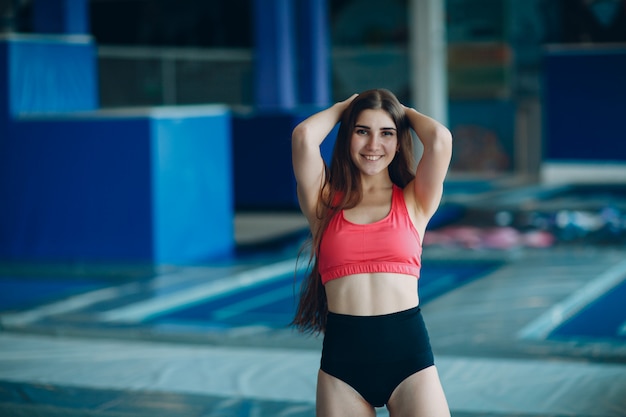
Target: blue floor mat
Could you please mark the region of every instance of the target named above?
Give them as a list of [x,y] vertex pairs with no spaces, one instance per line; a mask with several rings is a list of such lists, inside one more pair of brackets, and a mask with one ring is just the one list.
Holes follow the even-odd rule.
[[565,322],[558,327],[549,335],[549,339],[578,339],[582,338],[605,339],[617,340],[622,342],[626,342],[626,305],[624,302],[626,299],[626,280],[619,285],[616,286]]
[[0,311],[6,311],[27,308],[64,298],[73,295],[103,287],[103,283],[89,279],[82,280],[70,279],[57,279],[22,277],[0,277]]
[[[271,282],[248,287],[212,300],[152,317],[149,322],[156,325],[201,326],[223,328],[248,325],[266,326],[273,328],[283,328],[289,325],[296,307],[296,295],[299,290],[299,282],[303,277],[299,276],[296,283],[293,275],[284,275]],[[499,266],[497,262],[454,262],[450,263],[431,263],[423,268],[420,280],[420,298],[422,305],[462,285],[486,274]]]

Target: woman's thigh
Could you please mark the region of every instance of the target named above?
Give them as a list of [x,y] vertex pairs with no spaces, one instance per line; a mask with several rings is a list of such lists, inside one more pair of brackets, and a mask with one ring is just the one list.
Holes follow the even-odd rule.
[[316,412],[317,417],[362,417],[375,416],[375,410],[363,397],[348,384],[320,370],[318,374],[317,389]]
[[387,406],[390,413],[390,417],[449,417],[450,413],[446,398],[435,366],[431,366],[413,374],[401,382],[391,395],[389,402]]

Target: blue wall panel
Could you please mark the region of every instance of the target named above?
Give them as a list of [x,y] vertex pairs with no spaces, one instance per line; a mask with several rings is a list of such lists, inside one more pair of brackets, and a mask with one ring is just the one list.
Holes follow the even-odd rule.
[[623,125],[626,118],[626,48],[608,48],[552,50],[545,55],[544,119],[545,151],[546,158],[550,160],[605,161],[626,161],[626,130]]
[[32,19],[34,32],[38,33],[65,34],[86,34],[90,32],[89,23],[89,0],[33,0],[32,13]]
[[6,141],[7,154],[0,156],[3,164],[0,188],[0,259],[13,261],[169,263],[179,264],[194,263],[231,254],[234,248],[232,185],[231,180],[230,116],[227,110],[192,111],[191,115],[182,107],[169,114],[161,112],[130,115],[102,112],[21,118],[11,125],[11,139]]
[[331,71],[329,55],[331,56],[329,21],[328,0],[302,0],[295,3],[297,18],[297,28],[298,40],[296,65],[299,97],[298,101],[302,104],[321,106],[328,106],[332,101]]
[[285,113],[280,114],[265,114],[235,115],[233,119],[233,146],[235,158],[234,163],[235,202],[238,209],[257,209],[262,208],[269,209],[291,207],[298,203],[295,199],[295,181],[291,165],[291,132],[295,125],[292,114]]
[[0,258],[14,260],[61,261],[107,260],[126,261],[150,261],[153,256],[151,243],[152,239],[149,136],[149,124],[147,119],[96,120],[78,119],[20,120],[13,124],[7,158],[3,158],[7,166],[7,176],[0,179],[0,194],[5,201],[0,207]]
[[161,262],[174,263],[186,262],[231,254],[234,248],[234,202],[232,173],[231,124],[229,112],[225,111],[210,117],[191,117],[183,119],[153,119],[153,178],[154,202],[155,258]]
[[8,51],[8,92],[9,104],[8,113],[13,116],[25,113],[42,112],[62,112],[92,110],[98,108],[98,97],[96,49],[91,38],[84,37],[68,39],[63,37],[37,38],[13,36],[4,41]]
[[9,97],[8,90],[9,92],[8,81],[8,44],[0,40],[0,142],[7,137],[5,130],[7,126],[9,113]]
[[297,104],[296,81],[295,48],[294,42],[295,34],[295,28],[293,12],[294,3],[290,0],[253,0],[254,11],[255,69],[255,104],[257,108],[268,109],[288,109],[293,107]]
[[9,114],[8,75],[8,46],[6,42],[0,41],[0,179],[6,176],[6,167],[3,160],[6,156],[8,151],[7,147],[8,136],[9,138],[8,126],[10,119]]
[[[233,133],[235,202],[236,208],[244,210],[269,209],[298,209],[296,190],[296,184],[291,161],[291,134],[293,129],[299,122],[320,109],[300,108],[288,112],[266,113],[262,112],[233,114]],[[329,165],[337,131],[336,126],[322,145],[322,155]]]

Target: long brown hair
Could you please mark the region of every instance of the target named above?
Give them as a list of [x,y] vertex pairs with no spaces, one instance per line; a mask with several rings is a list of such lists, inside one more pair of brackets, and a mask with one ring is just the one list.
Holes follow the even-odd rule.
[[375,89],[360,93],[350,104],[342,115],[339,129],[333,150],[330,169],[326,168],[326,182],[321,188],[317,216],[320,225],[314,230],[308,243],[310,245],[309,274],[302,283],[299,303],[292,324],[302,332],[321,333],[325,331],[326,317],[328,310],[325,288],[322,284],[319,269],[318,253],[323,234],[334,214],[343,210],[355,207],[362,199],[360,172],[350,156],[350,143],[354,127],[361,112],[368,109],[382,109],[388,113],[396,125],[398,141],[398,151],[388,168],[390,177],[394,184],[403,188],[414,178],[414,168],[415,164],[410,126],[403,107],[393,93],[384,89]]

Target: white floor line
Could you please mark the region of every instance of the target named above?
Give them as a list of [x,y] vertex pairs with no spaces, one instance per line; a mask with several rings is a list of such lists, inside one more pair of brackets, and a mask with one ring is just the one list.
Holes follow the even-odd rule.
[[[116,299],[139,292],[146,291],[146,283],[131,282],[131,283],[102,288],[67,297],[63,299],[22,311],[13,313],[0,314],[0,324],[9,327],[17,327],[27,325],[51,316],[65,314],[87,308],[98,303]],[[189,267],[181,270],[156,276],[147,284],[153,292],[171,285],[171,282],[175,281],[179,283],[184,282],[201,274],[206,273],[207,269],[202,267],[194,268]]]
[[580,289],[563,301],[554,305],[551,309],[526,326],[517,333],[518,338],[525,339],[544,339],[563,322],[570,318],[590,303],[626,279],[626,261],[622,261],[609,269]]
[[294,296],[293,288],[291,286],[287,287],[281,287],[274,290],[263,293],[257,296],[251,297],[236,303],[230,304],[225,308],[219,309],[214,312],[212,316],[215,320],[223,320],[231,318],[259,307],[266,306],[287,298]]
[[64,314],[82,309],[100,302],[111,300],[141,290],[141,286],[135,282],[128,284],[91,291],[77,295],[55,302],[17,313],[12,313],[0,315],[0,323],[6,327],[19,326],[23,326],[53,315]]
[[247,286],[275,280],[287,274],[296,272],[296,259],[294,258],[265,266],[238,273],[234,275],[183,289],[174,293],[160,296],[104,312],[98,315],[98,319],[105,322],[115,322],[138,323],[152,317],[184,306],[188,306],[241,289]]

